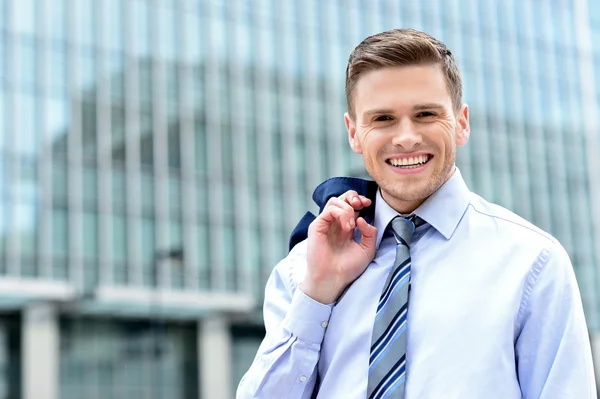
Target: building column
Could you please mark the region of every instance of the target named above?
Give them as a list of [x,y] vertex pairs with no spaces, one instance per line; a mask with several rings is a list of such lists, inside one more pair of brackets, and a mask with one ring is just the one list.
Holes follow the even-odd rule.
[[594,364],[594,368],[596,380],[597,391],[600,396],[600,332],[590,331],[590,337],[592,352],[592,356]]
[[22,390],[24,399],[58,399],[59,369],[59,331],[56,308],[51,304],[47,303],[35,303],[23,309],[22,326]]
[[199,378],[199,391],[202,398],[228,398],[232,397],[231,365],[231,336],[228,319],[224,316],[220,315],[214,315],[199,320],[198,325],[198,352]]

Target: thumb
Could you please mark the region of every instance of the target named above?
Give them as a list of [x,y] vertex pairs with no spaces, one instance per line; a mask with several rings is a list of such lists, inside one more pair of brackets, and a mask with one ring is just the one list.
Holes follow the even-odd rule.
[[357,226],[362,235],[360,245],[366,250],[370,252],[374,253],[375,251],[377,236],[377,228],[367,223],[364,219],[361,217],[357,219]]

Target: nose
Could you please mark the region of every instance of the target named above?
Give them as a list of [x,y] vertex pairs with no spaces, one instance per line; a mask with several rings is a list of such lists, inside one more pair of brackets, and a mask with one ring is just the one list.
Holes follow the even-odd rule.
[[405,118],[398,123],[392,142],[394,145],[399,146],[407,150],[411,150],[419,146],[421,142],[421,135],[417,132],[416,127],[411,119]]

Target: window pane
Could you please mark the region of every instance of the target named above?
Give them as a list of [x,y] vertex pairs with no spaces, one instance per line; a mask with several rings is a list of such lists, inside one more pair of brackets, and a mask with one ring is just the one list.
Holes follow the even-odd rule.
[[93,0],[78,0],[72,4],[74,4],[76,8],[75,19],[74,17],[75,27],[75,34],[73,38],[76,44],[81,46],[92,47],[94,44],[96,29],[96,19],[95,17],[97,8]]
[[131,23],[133,27],[133,51],[135,56],[148,56],[150,52],[150,40],[149,17],[149,2],[141,1],[131,1],[131,14],[129,23]]
[[127,258],[127,242],[126,227],[125,216],[122,214],[115,214],[112,219],[113,229],[113,255],[116,260],[121,261],[125,261]]
[[123,8],[126,2],[119,0],[109,0],[104,3],[107,11],[107,18],[104,18],[106,25],[103,31],[108,32],[109,37],[108,46],[110,49],[117,50],[122,50],[125,42],[123,35],[123,25],[124,15]]
[[98,190],[97,169],[88,167],[83,169],[83,191],[82,195],[83,197],[85,207],[95,207],[97,200],[98,194]]
[[49,66],[48,64],[49,72],[49,90],[51,95],[60,96],[64,96],[68,85],[66,73],[67,73],[67,64],[65,52],[60,50],[51,50],[49,53]]
[[94,212],[83,212],[83,257],[91,260],[95,260],[98,255],[98,251],[97,214]]
[[142,240],[142,247],[141,256],[144,270],[143,275],[144,285],[153,285],[155,280],[155,258],[154,229],[154,220],[149,218],[141,218]]
[[[7,148],[5,148],[7,137],[6,137],[8,129],[7,125],[7,121],[5,115],[6,109],[5,107],[7,103],[6,98],[6,93],[0,87],[0,152],[4,151]],[[0,179],[0,186],[3,182]]]
[[46,8],[50,14],[47,18],[50,38],[57,41],[62,41],[66,40],[66,21],[67,11],[65,7],[65,0],[46,0],[47,5]]
[[61,256],[66,256],[68,249],[68,237],[69,235],[67,221],[67,214],[66,209],[58,208],[54,208],[52,218],[52,239],[53,243],[52,248],[53,254]]
[[24,202],[16,204],[16,211],[17,227],[19,239],[19,245],[22,253],[29,254],[33,254],[36,248],[35,242],[36,244],[37,210],[36,202],[31,202],[25,203]]
[[34,0],[20,0],[12,2],[13,16],[13,27],[15,32],[19,34],[24,34],[33,36],[35,33],[36,19],[35,4]]
[[14,124],[19,133],[15,135],[16,141],[15,150],[21,154],[32,155],[36,155],[38,150],[38,133],[39,129],[37,127],[38,123],[36,101],[36,97],[32,95],[19,93],[15,95],[16,104]]
[[56,143],[60,141],[65,141],[70,125],[70,109],[68,101],[65,97],[52,97],[45,100],[45,130],[49,136],[48,136],[47,140],[53,143]]

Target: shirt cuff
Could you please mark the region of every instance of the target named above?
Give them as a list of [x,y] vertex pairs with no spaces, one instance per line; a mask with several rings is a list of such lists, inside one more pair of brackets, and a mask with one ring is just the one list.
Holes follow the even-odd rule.
[[290,308],[282,324],[285,329],[302,340],[315,344],[320,345],[323,339],[331,314],[334,304],[327,305],[317,302],[302,292],[298,287],[295,291]]

